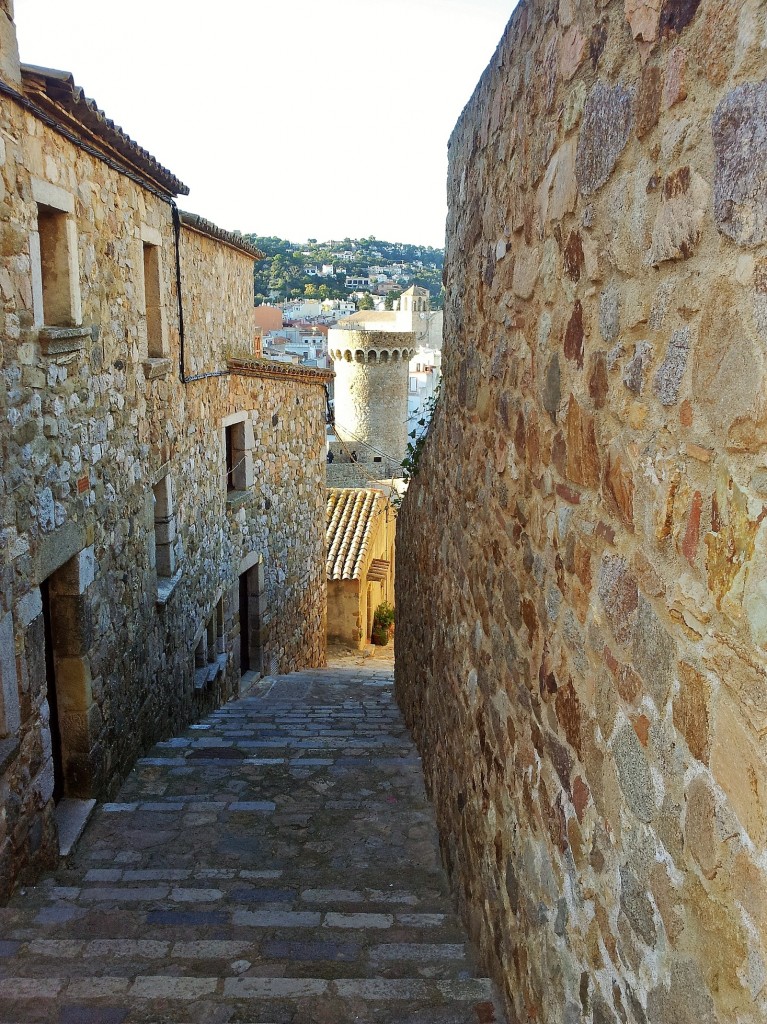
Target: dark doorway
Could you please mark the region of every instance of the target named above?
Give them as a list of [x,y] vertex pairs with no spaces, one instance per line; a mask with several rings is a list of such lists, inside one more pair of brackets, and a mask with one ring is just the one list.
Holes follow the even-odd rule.
[[241,674],[246,674],[250,669],[249,609],[247,572],[239,576],[239,605],[240,627],[240,660]]
[[262,608],[264,585],[264,570],[263,563],[258,563],[239,575],[240,642],[240,655],[241,673],[252,671],[262,674],[263,653],[262,648]]
[[61,732],[59,720],[58,697],[56,685],[55,664],[51,610],[49,580],[41,582],[40,589],[43,611],[46,679],[50,721],[49,722],[54,773],[53,799],[56,804],[64,794],[64,771]]

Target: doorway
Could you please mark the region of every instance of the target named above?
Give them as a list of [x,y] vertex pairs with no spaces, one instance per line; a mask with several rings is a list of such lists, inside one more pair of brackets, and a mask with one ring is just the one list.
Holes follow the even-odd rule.
[[64,767],[56,681],[54,646],[51,610],[50,583],[47,578],[40,586],[43,613],[44,633],[44,646],[47,700],[49,709],[49,721],[54,777],[53,795],[54,803],[58,804],[64,793]]
[[263,562],[259,562],[240,574],[239,579],[240,647],[240,664],[241,674],[252,671],[259,675],[263,674],[262,613],[264,582]]
[[53,798],[57,805],[64,798],[86,798],[91,796],[94,785],[89,717],[93,700],[87,646],[91,631],[89,599],[80,589],[81,572],[77,555],[40,583],[43,629],[45,685],[49,711],[49,727],[53,773]]

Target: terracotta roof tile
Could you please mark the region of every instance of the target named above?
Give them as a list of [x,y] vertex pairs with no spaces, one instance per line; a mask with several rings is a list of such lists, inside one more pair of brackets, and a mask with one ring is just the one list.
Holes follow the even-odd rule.
[[328,492],[326,512],[327,576],[328,580],[350,580],[362,578],[366,556],[372,541],[376,516],[383,511],[387,499],[378,491],[364,488],[330,488]]
[[226,244],[238,250],[257,261],[265,258],[264,253],[245,239],[240,233],[224,230],[208,220],[196,214],[181,210],[179,211],[182,224],[190,229]]
[[84,130],[85,134],[98,141],[103,149],[117,155],[130,167],[142,173],[146,179],[169,195],[187,195],[190,189],[133,140],[98,107],[94,100],[88,98],[69,72],[25,64],[21,64],[21,70],[25,95],[36,102],[54,120],[64,124],[68,121]]

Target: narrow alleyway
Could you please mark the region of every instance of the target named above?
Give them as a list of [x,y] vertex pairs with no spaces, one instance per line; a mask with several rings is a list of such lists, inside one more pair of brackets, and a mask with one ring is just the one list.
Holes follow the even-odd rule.
[[0,910],[0,1022],[60,1024],[128,1024],[170,1022],[281,1024],[346,1024],[353,1021],[422,1024],[487,1024],[501,1021],[488,981],[477,977],[440,865],[433,814],[425,795],[419,761],[392,697],[392,662],[347,657],[324,669],[260,681],[248,696],[227,705],[179,737],[160,744],[138,763],[115,803],[99,806],[70,862]]

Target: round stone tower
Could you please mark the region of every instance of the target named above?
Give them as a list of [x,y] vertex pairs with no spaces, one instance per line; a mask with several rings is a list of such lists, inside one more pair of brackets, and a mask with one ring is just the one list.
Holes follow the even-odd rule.
[[358,462],[367,464],[378,463],[390,464],[386,475],[393,475],[406,455],[408,409],[407,405],[409,361],[415,350],[415,335],[411,332],[339,328],[329,330],[328,345],[335,373],[335,434],[350,451],[356,452]]

